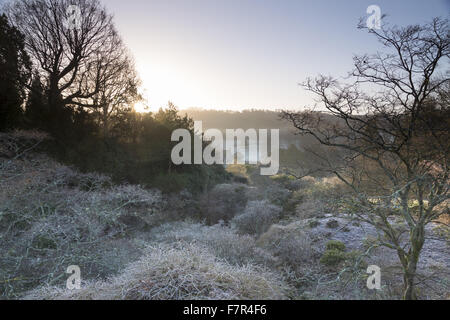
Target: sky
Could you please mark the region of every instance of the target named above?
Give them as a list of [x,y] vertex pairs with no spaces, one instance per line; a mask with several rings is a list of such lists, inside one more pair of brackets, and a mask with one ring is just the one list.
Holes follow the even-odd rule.
[[235,110],[252,108],[265,109],[297,109],[311,103],[312,97],[297,85],[306,78],[320,73],[335,76],[345,76],[352,67],[352,56],[356,54],[376,52],[380,47],[376,40],[366,32],[356,28],[360,18],[368,19],[367,6],[374,4],[379,6],[382,14],[388,15],[385,19],[388,24],[404,25],[428,22],[434,16],[448,16],[450,11],[450,0],[407,1],[403,0],[376,1],[354,0],[336,1],[312,0],[103,0],[108,10],[114,14],[117,27],[135,59],[138,71],[143,82],[144,94],[152,110],[166,105],[169,100],[182,109],[192,107]]
[[191,107],[236,110],[253,108],[262,109],[297,109],[311,103],[312,97],[297,85],[307,78],[321,74],[344,76],[352,69],[352,55],[375,52],[381,47],[372,36],[356,27],[360,18],[368,18],[367,7],[374,4],[379,6],[382,14],[388,15],[383,22],[400,25],[423,23],[436,16],[450,16],[450,0],[344,0],[340,1],[322,0],[101,0],[110,13],[114,14],[116,26],[134,58],[143,84],[143,93],[152,111],[167,104],[169,100],[182,109]]

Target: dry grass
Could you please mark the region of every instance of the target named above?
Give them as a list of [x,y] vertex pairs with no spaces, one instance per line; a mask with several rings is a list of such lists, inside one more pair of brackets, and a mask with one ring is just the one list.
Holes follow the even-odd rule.
[[250,263],[255,263],[267,266],[271,266],[276,259],[265,251],[256,246],[254,236],[238,234],[232,228],[222,225],[207,226],[203,224],[186,221],[182,222],[167,223],[152,229],[150,233],[151,236],[149,241],[154,242],[166,243],[167,244],[181,241],[188,242],[194,242],[206,246],[218,257],[225,260],[230,264],[243,265]]
[[[26,157],[0,160],[0,298],[17,298],[26,290],[45,283],[52,284],[62,283],[66,277],[65,271],[68,266],[74,264],[79,265],[84,271],[84,276],[88,278],[105,277],[120,270],[126,263],[139,257],[140,249],[128,235],[136,223],[142,225],[159,210],[162,200],[159,192],[152,190],[145,190],[137,186],[113,186],[109,178],[95,174],[82,174],[68,167],[61,165],[44,155],[28,152]],[[20,134],[20,139],[24,139],[24,135]]]
[[240,266],[233,266],[216,257],[204,247],[198,245],[183,243],[149,247],[145,255],[138,261],[129,265],[122,274],[102,282],[91,282],[83,284],[81,290],[72,291],[64,290],[53,287],[44,287],[30,293],[25,299],[71,299],[87,300],[94,299],[114,300],[118,299],[147,300],[224,299],[244,299],[248,300],[261,299],[286,299],[290,288],[275,275],[261,268],[250,265]]
[[257,241],[257,245],[273,254],[275,256],[279,258],[281,263],[284,263],[296,269],[311,261],[311,257],[313,252],[311,241],[307,234],[304,231],[304,226],[299,222],[295,222],[286,226],[278,225],[274,225],[265,233],[261,235]]

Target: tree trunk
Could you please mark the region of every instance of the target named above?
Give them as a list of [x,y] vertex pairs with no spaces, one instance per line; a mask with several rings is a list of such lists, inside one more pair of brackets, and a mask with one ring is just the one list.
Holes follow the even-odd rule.
[[403,299],[406,300],[417,300],[417,296],[416,294],[414,281],[415,279],[415,275],[417,264],[415,263],[409,262],[407,270],[404,275],[404,288]]
[[51,75],[50,80],[50,84],[49,89],[47,93],[48,97],[48,114],[45,115],[46,119],[45,124],[46,128],[50,133],[55,134],[60,134],[62,130],[66,129],[66,124],[64,121],[64,106],[62,102],[62,98],[61,93],[58,87],[58,82],[55,75]]
[[422,248],[424,243],[425,237],[425,229],[423,225],[419,224],[411,231],[411,248],[408,254],[408,260],[406,268],[404,275],[404,289],[403,300],[416,300],[417,298],[415,287],[415,282],[414,284],[416,274],[417,266]]
[[108,118],[107,107],[103,107],[103,116],[102,114],[103,120],[103,137],[106,138],[109,136],[109,123]]

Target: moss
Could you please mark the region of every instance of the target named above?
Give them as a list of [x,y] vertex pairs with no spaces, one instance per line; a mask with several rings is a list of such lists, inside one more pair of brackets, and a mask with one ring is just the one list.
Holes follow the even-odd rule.
[[345,252],[345,244],[340,241],[332,240],[327,243],[327,248],[321,257],[320,262],[326,266],[331,268],[335,268],[341,265],[349,267],[355,267],[364,269],[367,268],[367,264],[361,257],[362,253],[357,250],[353,250],[349,252]]
[[36,237],[33,242],[33,247],[40,249],[56,249],[57,247],[57,245],[55,241],[43,235],[40,235]]
[[326,250],[322,256],[319,262],[329,267],[335,267],[346,260],[347,256],[346,253],[340,250],[334,249],[330,249],[332,250]]
[[315,228],[319,226],[320,224],[320,222],[316,220],[311,220],[309,223],[309,227],[311,228]]
[[329,250],[336,250],[345,252],[346,247],[344,243],[341,241],[335,240],[331,240],[326,243],[326,249]]
[[353,250],[347,253],[346,254],[346,264],[352,266],[354,266],[360,268],[364,270],[367,269],[368,265],[367,262],[362,259],[361,260],[362,252],[358,250]]
[[333,229],[338,228],[339,224],[338,221],[333,219],[333,220],[328,221],[326,224],[327,227]]
[[292,182],[293,181],[295,181],[295,178],[291,176],[283,174],[278,174],[280,175],[271,176],[270,179],[275,182],[276,182],[285,186]]

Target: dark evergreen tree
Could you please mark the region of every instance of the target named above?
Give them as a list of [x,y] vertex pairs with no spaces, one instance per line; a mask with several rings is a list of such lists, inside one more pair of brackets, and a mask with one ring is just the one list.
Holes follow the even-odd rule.
[[48,114],[48,106],[46,103],[45,92],[39,76],[35,75],[33,79],[29,96],[27,102],[25,112],[25,120],[27,127],[34,128],[45,129],[45,121]]
[[13,128],[21,124],[23,112],[22,106],[25,98],[25,82],[30,78],[31,63],[29,57],[26,52],[24,46],[24,36],[15,28],[10,25],[5,15],[1,15],[0,18],[0,130],[5,130]]

